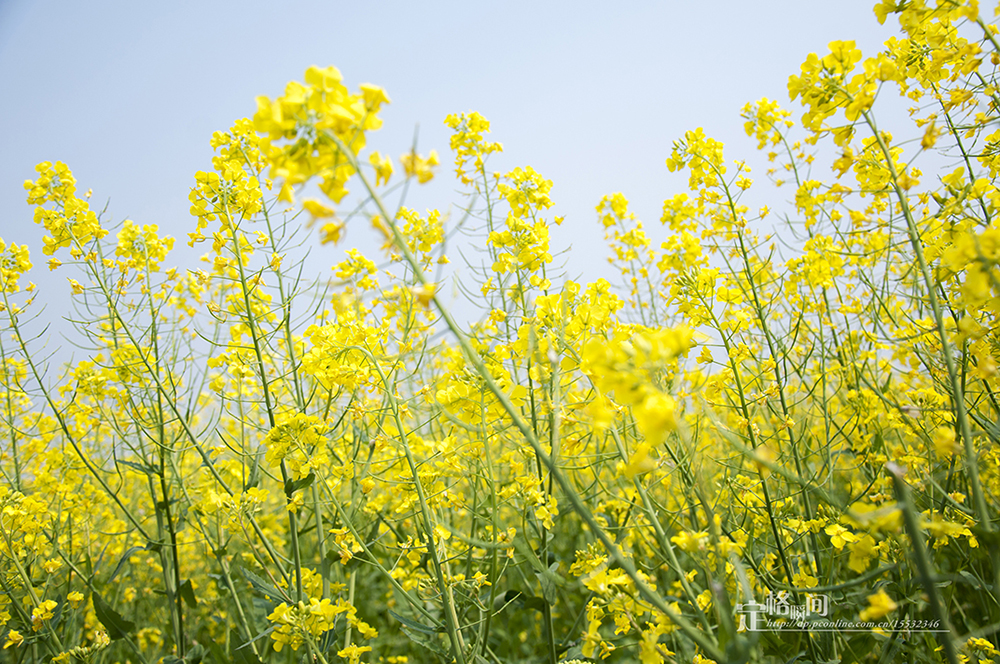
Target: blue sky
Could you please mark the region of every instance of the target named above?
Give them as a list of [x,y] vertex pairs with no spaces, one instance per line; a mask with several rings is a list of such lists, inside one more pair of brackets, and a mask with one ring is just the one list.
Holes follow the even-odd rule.
[[[506,146],[498,169],[528,164],[554,182],[555,212],[567,221],[553,236],[554,246],[573,245],[565,260],[571,276],[594,275],[604,253],[594,207],[604,194],[622,190],[633,202],[635,211],[655,228],[663,200],[682,189],[683,178],[668,173],[664,163],[674,140],[699,125],[727,144],[727,157],[754,157],[753,143],[743,135],[739,111],[743,103],[765,96],[787,103],[786,81],[810,51],[821,51],[833,39],[855,39],[866,55],[875,52],[894,29],[875,22],[871,0],[732,2],[427,2],[219,2],[88,2],[0,0],[0,88],[3,92],[0,174],[0,238],[31,244],[42,298],[56,305],[69,293],[62,269],[50,276],[40,253],[40,230],[32,224],[22,185],[39,160],[63,160],[75,171],[81,191],[93,187],[96,207],[109,200],[112,218],[159,224],[162,231],[183,239],[193,226],[186,199],[195,171],[209,167],[211,133],[253,113],[255,95],[278,95],[287,81],[301,78],[307,65],[337,65],[351,89],[364,81],[384,86],[393,101],[384,111],[385,125],[369,143],[398,160],[419,124],[421,152],[436,147],[446,164],[441,176],[412,199],[413,206],[446,208],[456,200],[443,118],[449,113],[476,109],[492,122],[494,137]],[[320,258],[328,266],[350,245],[370,246],[367,228],[349,229],[347,243]]]

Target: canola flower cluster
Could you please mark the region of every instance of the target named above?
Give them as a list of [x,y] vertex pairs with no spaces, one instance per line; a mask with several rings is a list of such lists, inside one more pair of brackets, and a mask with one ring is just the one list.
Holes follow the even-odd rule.
[[[751,167],[701,129],[688,130],[666,157],[666,168],[687,174],[687,190],[665,200],[659,226],[636,219],[623,192],[594,198],[616,279],[577,283],[560,274],[551,242],[553,183],[527,165],[496,173],[489,162],[504,150],[478,112],[448,115],[456,180],[468,196],[461,212],[483,255],[461,272],[461,286],[483,305],[479,322],[460,326],[440,293],[453,212],[407,208],[404,188],[440,177],[437,152],[389,157],[365,147],[389,96],[375,85],[350,92],[337,69],[312,67],[277,98],[259,97],[256,115],[212,136],[212,168],[193,177],[189,245],[207,247],[199,269],[169,268],[174,239],[130,219],[114,225],[90,207],[66,164],[44,162],[25,186],[52,270],[64,270],[79,311],[73,328],[87,356],[59,373],[38,356],[29,247],[0,242],[0,643],[9,661],[498,663],[857,661],[987,662],[1000,656],[1000,426],[1000,188],[1000,44],[975,2],[880,1],[875,18],[897,20],[902,31],[867,59],[849,40],[809,56],[787,87],[802,116],[765,98],[743,108],[744,127],[768,161],[766,174],[789,204],[750,211]],[[819,593],[830,599],[822,624],[938,624],[934,633],[915,629],[753,631],[739,608],[778,593],[799,607]],[[316,225],[320,250],[334,252],[328,279],[302,280],[302,231]],[[366,218],[382,244],[377,256],[338,247],[347,224]],[[913,105],[887,132],[879,100],[893,95]]]

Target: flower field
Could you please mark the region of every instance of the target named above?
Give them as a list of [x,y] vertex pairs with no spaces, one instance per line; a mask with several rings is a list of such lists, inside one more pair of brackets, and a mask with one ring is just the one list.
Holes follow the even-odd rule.
[[[503,148],[478,112],[450,115],[450,155],[409,151],[396,161],[365,146],[390,98],[379,86],[347,87],[338,69],[311,67],[278,98],[258,97],[255,113],[212,135],[213,168],[193,175],[189,228],[177,238],[206,254],[192,269],[174,265],[174,239],[155,226],[110,219],[63,162],[42,162],[24,187],[34,220],[47,234],[40,248],[0,242],[0,658],[10,662],[497,664],[579,662],[985,662],[1000,657],[1000,50],[997,28],[974,1],[881,1],[874,18],[901,28],[879,53],[864,55],[848,40],[811,54],[788,82],[790,105],[762,99],[743,108],[746,133],[758,142],[761,173],[699,129],[686,132],[666,157],[666,169],[687,175],[687,190],[665,198],[661,220],[639,221],[621,192],[594,196],[616,280],[569,281],[553,258],[551,182],[527,165],[496,173],[489,163]],[[37,313],[45,296],[31,281],[32,268],[64,273],[77,308],[63,331],[82,359],[62,369],[41,354]],[[460,201],[422,212],[406,206],[408,189],[451,176]],[[382,247],[368,256],[342,240],[347,224],[369,231]],[[457,287],[479,306],[477,321],[466,325],[444,293]],[[333,269],[317,280],[302,267],[309,248]],[[458,232],[480,251],[452,251]]]

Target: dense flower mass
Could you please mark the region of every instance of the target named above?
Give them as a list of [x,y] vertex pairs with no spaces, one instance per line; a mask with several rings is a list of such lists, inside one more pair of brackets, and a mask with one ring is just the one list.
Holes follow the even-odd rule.
[[[0,242],[0,626],[5,662],[519,662],[986,662],[1000,657],[1000,427],[1000,129],[998,31],[971,2],[879,2],[875,17],[902,27],[881,53],[867,56],[848,40],[811,55],[787,83],[794,111],[765,98],[743,107],[744,128],[766,158],[765,174],[789,203],[750,209],[747,192],[767,194],[748,161],[727,159],[724,146],[699,127],[683,134],[666,158],[666,169],[686,174],[688,189],[666,199],[659,224],[639,221],[622,191],[593,197],[615,280],[570,281],[553,266],[554,184],[529,166],[490,170],[502,148],[479,113],[448,115],[456,180],[467,196],[464,208],[416,210],[406,204],[406,185],[438,177],[438,152],[406,151],[398,162],[366,147],[388,95],[371,84],[350,93],[337,69],[312,67],[275,99],[259,97],[255,115],[211,136],[212,166],[193,177],[189,242],[207,251],[198,269],[170,268],[174,241],[150,224],[111,221],[91,208],[66,164],[44,162],[25,186],[51,268],[64,270],[79,312],[71,324],[85,356],[59,373],[37,353],[29,247]],[[313,284],[304,279],[302,238],[311,231],[333,269]],[[443,295],[456,287],[481,304],[480,320],[461,326]],[[349,225],[369,225],[380,250],[336,249]],[[899,95],[912,107],[907,118],[894,117],[880,100]],[[472,247],[444,251],[457,226],[473,237]],[[449,253],[466,257],[466,269],[450,270]]]

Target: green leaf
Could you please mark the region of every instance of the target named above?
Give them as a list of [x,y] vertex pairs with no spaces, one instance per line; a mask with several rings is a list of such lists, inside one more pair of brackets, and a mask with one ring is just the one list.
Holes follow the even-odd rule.
[[[535,573],[547,579],[557,587],[565,587],[569,585],[568,581],[553,571],[553,567],[545,567],[531,546],[520,537],[516,537],[513,542],[515,550],[525,556],[530,565],[534,568]],[[558,564],[554,563],[557,569]]]
[[546,600],[542,598],[531,596],[526,594],[522,594],[520,599],[522,600],[525,608],[540,611],[545,611]]
[[186,579],[181,585],[178,590],[181,597],[189,606],[193,608],[197,607],[197,600],[194,593],[192,582],[190,579]]
[[250,647],[250,641],[240,644],[242,639],[236,629],[232,629],[230,633],[229,661],[235,664],[261,664],[261,661]]
[[133,622],[126,620],[111,607],[97,592],[93,592],[92,596],[95,613],[98,619],[107,631],[109,637],[113,640],[122,638],[135,629],[135,625]]
[[314,472],[310,472],[307,476],[297,480],[292,481],[291,479],[287,480],[284,487],[286,495],[290,496],[297,490],[310,486],[314,481],[316,476]]
[[494,613],[498,613],[503,610],[509,605],[513,603],[518,603],[519,605],[523,605],[520,592],[512,589],[509,589],[497,595],[494,600],[493,611]]
[[430,626],[405,617],[389,609],[388,614],[408,628],[427,634],[443,633],[446,630],[442,627],[436,626]]
[[125,466],[147,475],[158,477],[158,472],[152,467],[147,465],[134,462],[117,459],[115,459],[116,465]]
[[135,546],[127,550],[122,557],[110,576],[105,582],[105,584],[110,584],[115,579],[131,556],[138,551],[146,550],[146,547]]
[[175,519],[174,534],[182,532],[186,528],[188,521],[188,510],[187,506],[181,506],[178,511]]
[[259,466],[261,454],[259,451],[258,454],[254,455],[253,462],[249,475],[244,486],[244,491],[247,491],[258,486],[260,481],[260,473]]
[[[557,587],[549,575],[539,575],[540,582],[544,600],[551,606],[555,604],[557,596]],[[555,562],[549,566],[548,570],[553,576],[557,576],[556,573],[559,567],[559,563]]]
[[340,645],[343,635],[341,631],[335,627],[323,633],[317,645],[319,650],[327,654],[330,660],[336,657],[336,653],[341,649]]
[[200,643],[195,643],[188,651],[184,658],[179,661],[185,664],[200,664],[204,659],[207,652],[205,648]]
[[868,659],[872,652],[876,651],[876,643],[874,637],[868,633],[860,633],[850,636],[846,641],[845,648],[841,656],[844,663],[849,664],[854,664]]
[[213,663],[232,662],[234,658],[229,654],[227,645],[218,643],[213,640],[209,640],[207,646],[209,653],[208,661]]
[[433,641],[429,635],[415,630],[410,630],[404,626],[402,631],[412,642],[445,658],[445,661],[452,661],[453,657],[449,651],[445,649],[441,643]]
[[583,642],[574,642],[568,649],[563,657],[562,661],[575,660],[581,660],[587,662],[593,661],[588,658],[585,658],[583,654]]
[[273,600],[280,600],[291,601],[289,597],[283,592],[260,577],[244,567],[239,567],[239,571],[243,576],[251,585],[257,593],[263,597]]
[[[253,643],[268,636],[275,631],[276,625],[272,625],[250,640],[236,648],[236,652],[247,650],[249,650],[252,656],[253,651],[249,646]],[[249,661],[253,662],[256,660],[252,659]]]

